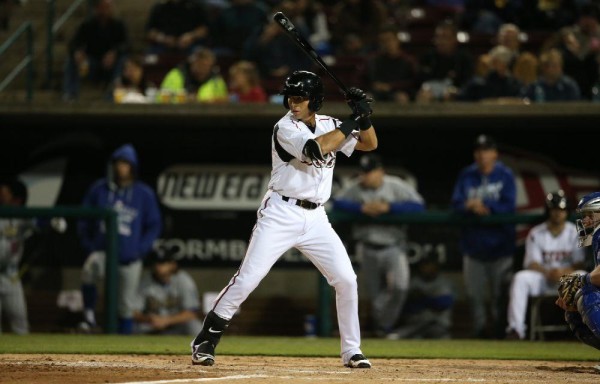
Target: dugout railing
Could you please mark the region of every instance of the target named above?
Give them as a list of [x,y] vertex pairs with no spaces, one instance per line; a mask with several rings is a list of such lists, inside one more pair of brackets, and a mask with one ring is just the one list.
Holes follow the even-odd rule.
[[84,219],[83,218],[104,220],[106,231],[107,246],[106,247],[106,268],[104,289],[105,301],[105,311],[106,333],[117,333],[118,316],[117,311],[117,292],[118,288],[117,257],[118,238],[117,225],[117,215],[114,210],[107,208],[96,208],[76,206],[59,206],[50,208],[42,207],[22,207],[0,206],[0,218],[45,218],[50,219],[55,217]]

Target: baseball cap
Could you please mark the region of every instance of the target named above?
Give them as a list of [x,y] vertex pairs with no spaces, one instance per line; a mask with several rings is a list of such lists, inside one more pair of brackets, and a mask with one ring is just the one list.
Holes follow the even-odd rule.
[[495,149],[497,148],[497,144],[495,140],[491,137],[487,135],[481,134],[475,140],[474,145],[474,149]]
[[147,255],[147,262],[150,264],[164,263],[169,262],[176,261],[174,249],[162,249],[160,250],[154,249]]
[[369,153],[364,155],[360,159],[360,167],[362,172],[366,173],[371,171],[375,169],[383,167],[383,163],[380,156],[376,154]]

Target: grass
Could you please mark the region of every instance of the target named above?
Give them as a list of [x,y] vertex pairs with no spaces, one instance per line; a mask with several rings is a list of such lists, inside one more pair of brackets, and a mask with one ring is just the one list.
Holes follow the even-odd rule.
[[[402,340],[396,341],[377,339],[364,339],[362,349],[369,358],[386,358],[467,359],[503,359],[569,361],[600,361],[600,352],[577,341],[550,341],[546,342],[467,340]],[[182,336],[130,336],[108,335],[33,334],[25,336],[6,334],[0,336],[0,354],[12,353],[21,354],[152,354],[186,355],[190,353],[189,344],[192,337]],[[291,356],[339,357],[339,338],[268,337],[233,336],[224,337],[218,348],[217,353],[224,355]]]

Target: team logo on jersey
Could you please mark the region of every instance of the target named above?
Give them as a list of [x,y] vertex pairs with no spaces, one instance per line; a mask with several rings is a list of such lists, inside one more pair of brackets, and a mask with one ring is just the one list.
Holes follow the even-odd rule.
[[331,153],[328,153],[323,156],[325,160],[326,161],[312,161],[310,164],[314,166],[316,168],[333,168],[335,165],[336,160],[336,156],[334,152],[329,152]]

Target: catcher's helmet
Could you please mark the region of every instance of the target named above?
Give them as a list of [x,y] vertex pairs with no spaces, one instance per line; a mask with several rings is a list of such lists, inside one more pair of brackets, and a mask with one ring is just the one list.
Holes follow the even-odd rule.
[[289,110],[289,105],[287,96],[301,96],[309,98],[309,109],[315,112],[321,108],[324,97],[323,85],[321,79],[315,73],[307,71],[295,71],[286,78],[283,90],[279,93],[284,96],[283,105]]
[[600,192],[594,192],[582,197],[577,206],[577,213],[579,217],[576,221],[577,231],[578,229],[579,245],[581,247],[592,245],[593,236],[600,226]]

